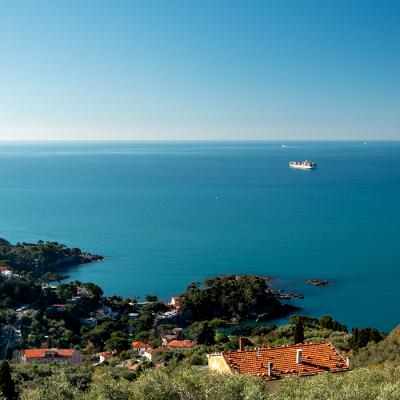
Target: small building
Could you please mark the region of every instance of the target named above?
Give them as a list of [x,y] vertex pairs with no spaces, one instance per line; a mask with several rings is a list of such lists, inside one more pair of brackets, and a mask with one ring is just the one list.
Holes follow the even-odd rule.
[[100,307],[95,310],[96,316],[99,319],[107,317],[110,318],[115,318],[118,316],[118,312],[112,310],[112,308],[107,306],[103,306],[101,307]]
[[173,340],[167,344],[167,347],[171,349],[172,350],[184,350],[191,349],[196,346],[196,343],[190,340]]
[[134,341],[136,342],[132,342],[131,345],[132,349],[139,355],[141,355],[146,351],[152,349],[152,346],[149,344],[144,342],[138,341]]
[[146,359],[151,362],[154,362],[156,357],[157,356],[161,353],[171,351],[171,349],[167,347],[156,347],[158,348],[149,349],[142,353],[142,357]]
[[177,309],[179,311],[181,308],[182,297],[180,296],[175,296],[171,298],[170,305]]
[[309,343],[292,345],[273,348],[265,347],[248,350],[244,350],[244,343],[242,339],[239,351],[217,353],[208,355],[208,366],[210,370],[215,370],[221,372],[249,374],[270,381],[280,379],[289,376],[308,376],[326,372],[345,372],[350,370],[349,364],[335,348],[330,342],[318,343]]
[[10,270],[9,270],[8,266],[4,265],[6,264],[1,264],[0,267],[0,273],[2,276],[9,277],[13,275],[12,271]]
[[46,363],[51,362],[55,362],[63,364],[81,364],[81,356],[79,351],[72,349],[61,349],[53,348],[51,349],[25,349],[21,358],[21,362],[27,364],[27,363],[42,362]]
[[98,354],[99,358],[99,363],[101,364],[105,362],[106,360],[111,358],[115,356],[116,355],[116,351],[112,351],[114,352],[106,352],[100,353]]

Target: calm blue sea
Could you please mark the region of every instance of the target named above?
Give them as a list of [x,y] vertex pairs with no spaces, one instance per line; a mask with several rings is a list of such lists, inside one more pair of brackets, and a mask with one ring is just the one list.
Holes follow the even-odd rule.
[[[276,276],[276,287],[303,292],[306,298],[295,303],[304,307],[304,313],[316,316],[329,314],[350,326],[374,326],[388,331],[400,322],[399,292],[400,270],[400,142],[287,142],[285,149],[277,142],[139,142],[46,143],[1,143],[0,148],[0,235],[12,241],[54,240],[110,257],[105,262],[77,267],[66,272],[74,279],[97,282],[109,294],[140,297],[154,293],[164,298],[181,293],[189,282],[220,274],[246,273]],[[315,172],[288,169],[288,161],[310,159],[320,164]],[[332,287],[318,288],[304,284],[308,278],[326,279],[333,282]]]

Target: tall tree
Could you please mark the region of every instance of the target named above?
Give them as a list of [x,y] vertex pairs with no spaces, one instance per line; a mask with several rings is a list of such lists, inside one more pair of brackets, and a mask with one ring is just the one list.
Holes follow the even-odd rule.
[[304,341],[304,329],[303,325],[301,321],[297,321],[294,328],[294,340],[295,344],[303,343]]
[[4,397],[7,400],[15,400],[17,399],[17,395],[15,387],[15,383],[12,378],[11,374],[11,370],[8,362],[7,361],[3,361],[1,362],[0,363],[0,396]]

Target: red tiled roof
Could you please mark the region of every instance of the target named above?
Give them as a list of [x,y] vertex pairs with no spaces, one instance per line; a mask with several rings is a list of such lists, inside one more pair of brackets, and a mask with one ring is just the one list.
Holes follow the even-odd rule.
[[72,357],[76,350],[72,349],[27,349],[23,351],[26,358],[41,358],[45,357],[46,353],[53,353],[57,357],[68,357],[66,358]]
[[131,347],[135,349],[140,348],[151,348],[152,346],[150,344],[138,341],[134,342],[132,342]]
[[167,344],[168,347],[175,348],[189,348],[195,346],[195,343],[189,340],[173,340]]
[[[280,378],[291,375],[312,375],[323,372],[344,372],[350,369],[345,360],[333,346],[331,343],[310,343],[293,345],[274,348],[265,348],[249,350],[228,352],[221,352],[232,372],[254,375],[268,380]],[[296,363],[296,354],[298,349],[302,349],[301,363]],[[268,363],[272,363],[272,375],[268,376]]]

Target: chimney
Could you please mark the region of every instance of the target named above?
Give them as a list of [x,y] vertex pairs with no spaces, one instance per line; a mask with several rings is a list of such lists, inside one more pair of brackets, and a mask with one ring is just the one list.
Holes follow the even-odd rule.
[[271,377],[273,372],[273,364],[272,362],[268,362],[268,376]]
[[297,349],[296,352],[296,363],[298,364],[302,364],[302,349]]
[[244,351],[245,349],[245,339],[242,337],[240,337],[239,340],[239,351]]

